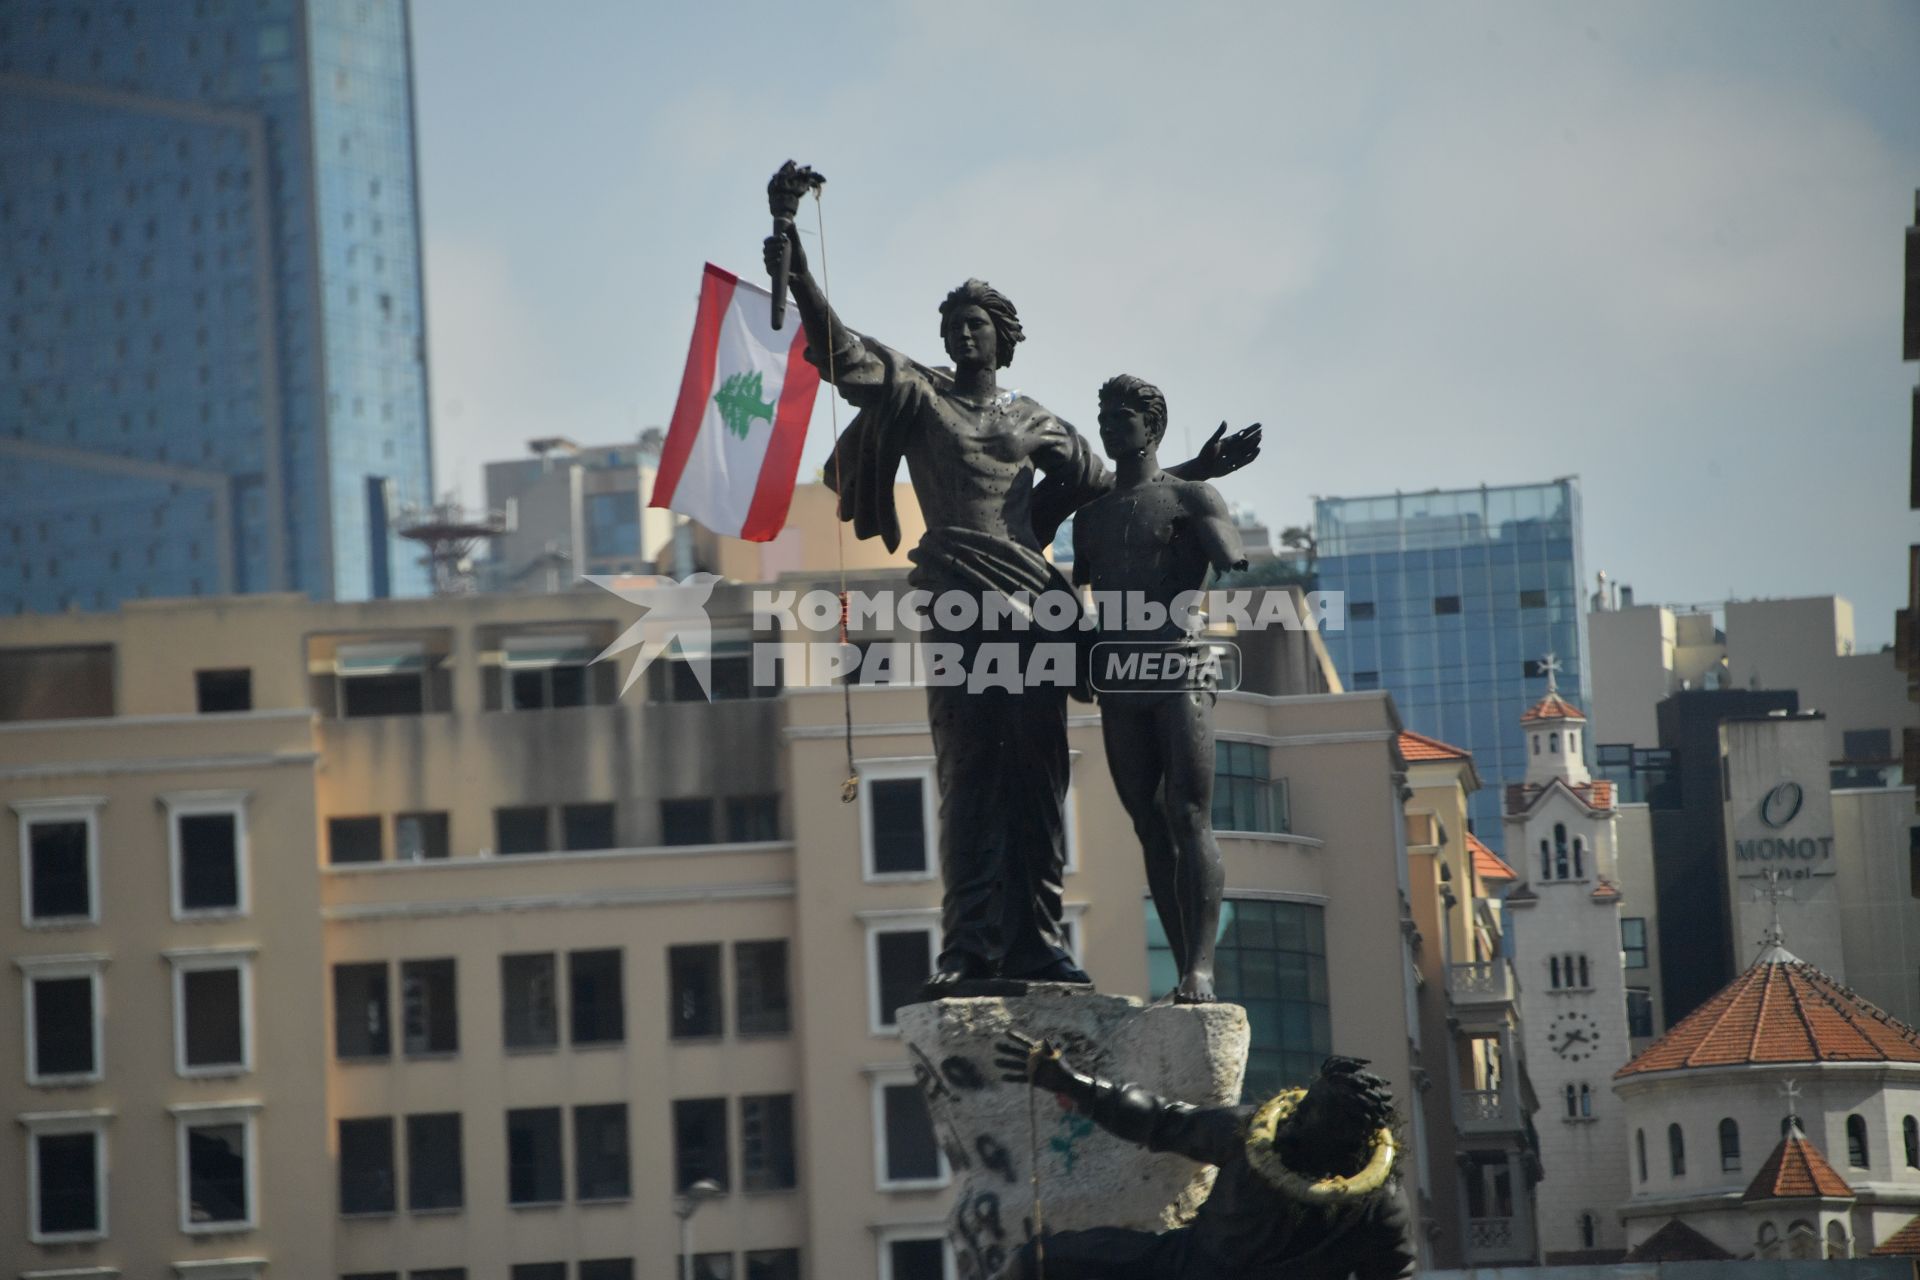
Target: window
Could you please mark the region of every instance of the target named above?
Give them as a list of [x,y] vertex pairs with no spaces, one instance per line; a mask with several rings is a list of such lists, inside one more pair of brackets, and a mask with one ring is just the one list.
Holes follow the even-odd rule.
[[726,822],[726,839],[733,843],[770,842],[779,839],[779,800],[777,795],[730,796],[724,803]]
[[339,715],[352,718],[397,715],[421,715],[427,708],[427,682],[435,661],[418,641],[340,644],[334,658]]
[[340,1120],[338,1126],[339,1210],[342,1216],[392,1213],[396,1206],[394,1127],[391,1117]]
[[1850,1167],[1865,1169],[1870,1167],[1868,1142],[1866,1124],[1864,1118],[1857,1114],[1847,1116],[1846,1125],[1848,1157]]
[[22,968],[26,1009],[28,1081],[31,1085],[71,1084],[99,1080],[103,1074],[101,980],[104,956],[19,957],[15,962]]
[[1635,1153],[1638,1181],[1644,1184],[1648,1179],[1648,1164],[1646,1144],[1646,1136],[1643,1128],[1635,1131]]
[[162,797],[170,812],[173,861],[173,910],[176,919],[244,914],[246,910],[246,840],[244,818],[245,793],[228,792]]
[[1593,1117],[1592,1091],[1588,1083],[1581,1083],[1579,1087],[1579,1113],[1581,1118],[1588,1119]]
[[640,553],[640,519],[638,493],[631,491],[586,494],[586,512],[588,552],[591,557],[636,556]]
[[618,844],[615,832],[615,806],[610,803],[564,805],[561,812],[564,850],[573,851],[603,850],[616,848]]
[[1645,918],[1628,917],[1621,920],[1624,968],[1639,969],[1648,967],[1647,935]]
[[105,1135],[106,1113],[52,1113],[19,1117],[28,1130],[29,1215],[28,1238],[36,1244],[53,1244],[100,1239],[107,1234]]
[[565,1199],[563,1160],[561,1146],[561,1110],[556,1107],[508,1110],[507,1125],[509,1203],[515,1205],[560,1203]]
[[800,1280],[801,1275],[799,1250],[795,1249],[749,1250],[744,1256],[745,1280]]
[[630,1258],[606,1258],[602,1259],[582,1259],[578,1265],[578,1280],[634,1280],[634,1261]]
[[1564,880],[1570,878],[1567,832],[1564,824],[1556,823],[1553,829],[1554,849],[1554,874],[1552,878]]
[[511,666],[507,672],[510,708],[516,710],[574,707],[588,704],[589,681],[586,666],[577,662],[528,667]]
[[575,1150],[576,1197],[583,1201],[626,1199],[630,1194],[629,1154],[627,1110],[626,1104],[579,1105],[573,1109]]
[[944,1186],[951,1177],[941,1152],[923,1092],[909,1077],[897,1080],[880,1080],[874,1085],[875,1129],[880,1138],[877,1190],[900,1190]]
[[1630,1038],[1650,1038],[1655,1034],[1652,996],[1650,988],[1626,988],[1626,1003]]
[[403,1051],[408,1056],[458,1053],[458,1023],[456,1001],[456,969],[454,959],[406,960],[400,966],[403,1021]]
[[463,1267],[452,1267],[450,1268],[414,1269],[407,1271],[407,1280],[468,1280],[467,1270]]
[[670,1036],[677,1039],[715,1037],[722,1034],[724,1018],[721,1001],[721,947],[717,944],[672,946],[668,950],[669,979],[671,994],[670,1017]]
[[442,860],[449,857],[449,826],[447,812],[418,812],[397,814],[394,821],[394,838],[395,858],[400,861]]
[[885,876],[924,877],[932,873],[928,833],[932,828],[929,779],[920,773],[910,777],[869,777],[863,773],[861,790],[864,802],[862,815],[868,879]]
[[1668,1128],[1668,1137],[1670,1168],[1670,1175],[1676,1179],[1685,1176],[1685,1154],[1684,1139],[1681,1127],[1677,1124],[1670,1124]]
[[713,804],[712,799],[703,797],[661,800],[661,840],[664,845],[697,845],[714,843]]
[[1592,1213],[1588,1212],[1580,1214],[1580,1230],[1583,1249],[1594,1249],[1596,1236],[1596,1219]]
[[1376,614],[1376,607],[1374,602],[1353,602],[1348,605],[1348,619],[1353,620],[1364,620],[1373,619]]
[[1548,606],[1546,589],[1524,589],[1519,592],[1519,605],[1521,609],[1544,608]]
[[792,1095],[743,1096],[740,1101],[742,1188],[748,1192],[786,1190],[796,1187],[796,1163]]
[[1843,730],[1843,758],[1848,761],[1875,762],[1889,761],[1896,758],[1892,743],[1893,735],[1891,729]]
[[790,1004],[787,942],[783,940],[735,942],[734,949],[736,1032],[740,1035],[786,1035],[790,1030]]
[[566,1262],[543,1262],[541,1263],[525,1263],[512,1265],[509,1272],[509,1280],[568,1280]]
[[354,817],[335,817],[328,820],[329,863],[333,865],[380,862],[383,857],[381,819],[375,815]]
[[943,1236],[883,1238],[881,1245],[880,1280],[951,1280],[950,1249]]
[[548,833],[548,810],[542,806],[501,807],[495,810],[496,848],[499,855],[514,855],[547,852],[550,848]]
[[570,1042],[575,1045],[620,1043],[624,1041],[624,1005],[622,971],[622,950],[616,949],[571,951],[568,958],[570,1005]]
[[[1227,899],[1222,902],[1219,940],[1216,953],[1216,990],[1221,1000],[1244,1005],[1252,1036],[1242,1097],[1262,1101],[1284,1087],[1311,1083],[1332,1047],[1324,911],[1318,904],[1252,899]],[[1156,911],[1150,902],[1145,904],[1149,947],[1149,986],[1154,997],[1170,993],[1177,980],[1176,968]]]
[[166,953],[172,965],[175,1024],[176,1070],[182,1076],[236,1074],[251,1070],[251,952],[239,954],[227,949]]
[[391,1054],[388,970],[386,962],[336,964],[333,971],[336,1057],[340,1059],[386,1058]]
[[501,964],[503,1023],[503,1044],[509,1049],[552,1048],[558,1044],[558,1022],[556,1002],[556,956],[550,953],[503,954]]
[[1434,596],[1433,603],[1433,611],[1435,615],[1443,616],[1450,615],[1458,615],[1461,611],[1461,604],[1460,597],[1456,595]]
[[1378,670],[1355,670],[1351,684],[1352,691],[1376,690],[1380,687],[1380,678]]
[[673,1104],[676,1190],[683,1192],[694,1183],[709,1177],[724,1189],[730,1187],[728,1159],[727,1102],[725,1098],[677,1099]]
[[1550,989],[1559,989],[1563,986],[1560,956],[1555,955],[1550,957]]
[[254,1152],[253,1107],[174,1107],[179,1126],[180,1143],[181,1229],[189,1233],[223,1232],[250,1229],[255,1225],[253,1181]]
[[1719,1121],[1718,1132],[1721,1165],[1723,1172],[1737,1172],[1741,1166],[1740,1138],[1737,1122],[1729,1117]]
[[195,675],[197,710],[202,714],[248,711],[252,709],[250,668],[198,670]]
[[[694,1253],[691,1258],[691,1275],[694,1280],[735,1280],[732,1254],[727,1252]],[[676,1277],[684,1274],[689,1260],[686,1255],[680,1254],[675,1257]]]
[[1902,1122],[1902,1129],[1905,1160],[1907,1167],[1920,1169],[1920,1123],[1913,1115],[1905,1116]]
[[1286,780],[1272,778],[1268,746],[1222,739],[1216,743],[1215,773],[1212,824],[1218,831],[1284,833],[1290,829]]
[[406,1119],[408,1210],[416,1212],[459,1209],[464,1203],[463,1147],[460,1112],[409,1114]]
[[1578,879],[1585,879],[1584,852],[1584,843],[1582,838],[1575,836],[1572,842],[1573,854],[1573,878]]
[[16,802],[20,825],[23,924],[31,925],[98,922],[98,907],[94,887],[97,881],[98,800]]
[[869,951],[871,1007],[870,1031],[874,1034],[889,1034],[897,1030],[896,1013],[901,1006],[917,1002],[922,988],[932,972],[934,956],[934,931],[929,925],[908,927],[872,929],[869,933]]
[[1565,1107],[1566,1119],[1576,1119],[1579,1115],[1578,1100],[1579,1096],[1575,1084],[1569,1083],[1564,1086]]

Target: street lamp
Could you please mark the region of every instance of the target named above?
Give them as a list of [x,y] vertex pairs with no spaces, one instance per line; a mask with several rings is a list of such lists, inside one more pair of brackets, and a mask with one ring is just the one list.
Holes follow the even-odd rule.
[[693,1280],[693,1260],[691,1218],[704,1201],[725,1196],[727,1190],[712,1178],[702,1178],[688,1186],[675,1200],[674,1211],[679,1220],[679,1226],[682,1280]]

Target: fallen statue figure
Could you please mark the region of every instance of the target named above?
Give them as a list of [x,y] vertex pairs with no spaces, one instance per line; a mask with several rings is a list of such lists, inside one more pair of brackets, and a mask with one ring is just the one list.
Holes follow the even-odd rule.
[[1058,1093],[1108,1132],[1153,1151],[1177,1153],[1219,1169],[1210,1194],[1188,1226],[1158,1233],[1118,1227],[1049,1233],[1023,1244],[997,1280],[1251,1280],[1272,1277],[1288,1280],[1392,1280],[1408,1271],[1414,1259],[1407,1243],[1406,1218],[1397,1181],[1392,1099],[1385,1082],[1356,1058],[1329,1057],[1310,1088],[1284,1090],[1258,1107],[1198,1107],[1078,1073],[1052,1045],[1014,1033],[997,1047],[996,1063],[1006,1081]]

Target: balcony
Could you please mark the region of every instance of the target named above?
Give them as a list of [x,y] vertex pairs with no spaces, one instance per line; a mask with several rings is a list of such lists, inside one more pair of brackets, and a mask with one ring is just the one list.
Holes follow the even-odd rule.
[[1504,958],[1493,961],[1473,964],[1457,964],[1448,966],[1448,990],[1452,1004],[1457,1008],[1511,1005],[1516,998],[1511,966]]
[[1469,1266],[1482,1266],[1508,1262],[1529,1262],[1529,1251],[1521,1240],[1516,1219],[1511,1217],[1492,1218],[1469,1218],[1466,1247],[1466,1260]]
[[1500,1087],[1486,1090],[1462,1090],[1457,1093],[1454,1117],[1457,1130],[1463,1135],[1501,1135],[1519,1132],[1524,1124],[1511,1087]]

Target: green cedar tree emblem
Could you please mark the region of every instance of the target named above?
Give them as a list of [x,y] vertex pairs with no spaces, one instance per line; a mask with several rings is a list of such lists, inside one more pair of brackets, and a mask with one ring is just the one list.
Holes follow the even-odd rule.
[[736,373],[728,377],[713,397],[728,430],[743,439],[747,436],[754,418],[762,418],[772,424],[775,407],[773,403],[763,399],[762,375],[758,370],[750,373]]

